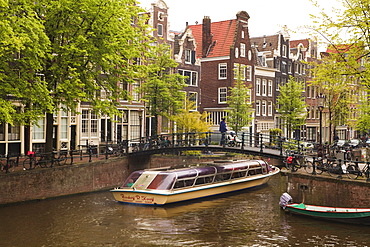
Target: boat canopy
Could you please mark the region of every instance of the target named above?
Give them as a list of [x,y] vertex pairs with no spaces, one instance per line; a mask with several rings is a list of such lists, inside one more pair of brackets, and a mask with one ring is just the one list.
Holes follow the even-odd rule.
[[214,163],[200,164],[194,165],[190,167],[178,169],[158,170],[147,170],[135,171],[127,178],[122,187],[129,187],[138,190],[167,190],[178,189],[211,183],[219,182],[227,180],[238,179],[245,177],[261,174],[266,174],[271,170],[267,162],[260,160],[244,160],[242,161],[215,161]]

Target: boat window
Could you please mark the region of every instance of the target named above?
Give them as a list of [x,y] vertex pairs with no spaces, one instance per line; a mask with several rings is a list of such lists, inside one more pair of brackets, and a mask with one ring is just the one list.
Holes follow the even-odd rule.
[[133,186],[135,189],[142,190],[147,188],[149,184],[153,181],[153,179],[157,176],[158,172],[150,172],[146,171],[139,177]]
[[166,190],[170,190],[172,187],[175,180],[175,174],[173,174],[159,173],[152,181],[147,188],[148,189]]
[[122,187],[132,187],[133,183],[134,184],[144,171],[136,171],[132,173],[126,180],[123,184]]

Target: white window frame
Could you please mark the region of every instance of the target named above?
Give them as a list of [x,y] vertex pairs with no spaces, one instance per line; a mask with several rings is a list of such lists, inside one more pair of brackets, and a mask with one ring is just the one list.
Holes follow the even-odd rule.
[[263,100],[261,105],[262,115],[265,116],[266,116],[267,110],[266,102],[267,101]]
[[191,64],[192,58],[192,51],[188,49],[186,49],[184,55],[185,53],[185,55],[184,59],[186,64]]
[[245,57],[246,55],[246,45],[244,43],[240,43],[240,57]]
[[218,103],[221,104],[226,104],[227,102],[227,87],[221,87],[219,88],[218,89]]
[[273,108],[272,105],[272,101],[268,101],[268,105],[267,108],[268,106],[267,112],[268,110],[268,116],[272,116],[272,112]]
[[252,81],[252,66],[248,65],[246,67],[246,80],[248,81]]
[[261,105],[261,101],[259,100],[257,100],[255,104],[255,110],[256,116],[260,116],[260,112],[261,108],[260,110]]
[[218,68],[218,78],[219,80],[226,79],[227,79],[227,63],[219,63]]
[[266,96],[267,90],[267,80],[266,79],[262,79],[262,96]]
[[256,96],[260,96],[261,94],[261,79],[260,78],[256,78],[256,84],[255,82],[256,87],[255,85],[256,91]]
[[272,80],[268,80],[268,96],[272,96],[273,84]]

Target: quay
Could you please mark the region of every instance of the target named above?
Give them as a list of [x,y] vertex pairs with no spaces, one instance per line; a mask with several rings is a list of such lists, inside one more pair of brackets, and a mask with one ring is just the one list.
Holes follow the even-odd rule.
[[[221,157],[216,157],[212,155],[206,156],[175,156],[153,155],[134,156],[118,157],[106,159],[103,156],[95,159],[91,162],[85,159],[70,165],[60,166],[42,169],[38,169],[23,171],[21,170],[10,173],[0,173],[0,204],[5,204],[44,199],[81,193],[85,193],[104,190],[108,190],[121,185],[124,180],[132,171],[142,169],[162,167],[173,165],[178,165],[209,161],[217,159],[226,159],[225,156]],[[283,168],[281,171],[281,178],[287,192],[298,202],[303,202],[311,204],[331,206],[354,207],[369,207],[370,203],[370,182],[366,182],[366,179],[360,178],[355,180],[351,180],[345,177],[339,178],[331,177],[324,173],[320,175],[313,175],[305,173],[302,169],[295,172],[288,171]],[[270,159],[270,164],[282,167],[281,160]]]

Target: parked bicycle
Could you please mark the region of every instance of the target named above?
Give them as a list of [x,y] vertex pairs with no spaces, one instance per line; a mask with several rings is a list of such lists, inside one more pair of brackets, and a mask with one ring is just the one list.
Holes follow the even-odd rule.
[[303,168],[307,171],[307,161],[308,163],[307,157],[301,154],[289,151],[286,152],[287,156],[285,160],[284,159],[285,166],[287,169],[293,171],[291,172],[295,172],[300,169]]
[[366,162],[362,168],[362,170],[359,166],[359,162],[351,162],[346,168],[346,173],[349,179],[356,179],[360,176],[365,176],[368,181],[370,178],[370,162]]
[[306,165],[305,170],[312,175],[315,170],[315,174],[321,175],[324,171],[328,173],[329,175],[333,177],[343,173],[342,167],[336,162],[336,160],[325,157],[326,158],[320,157],[317,158],[314,158],[313,161],[307,161]]
[[52,167],[57,165],[61,166],[66,164],[67,160],[68,151],[67,150],[63,150],[58,152],[56,151],[52,152],[52,154],[40,153],[42,154],[37,154],[33,152],[28,152],[27,157],[24,159],[23,164],[23,168],[24,170],[28,170],[36,168],[38,166],[42,168]]

